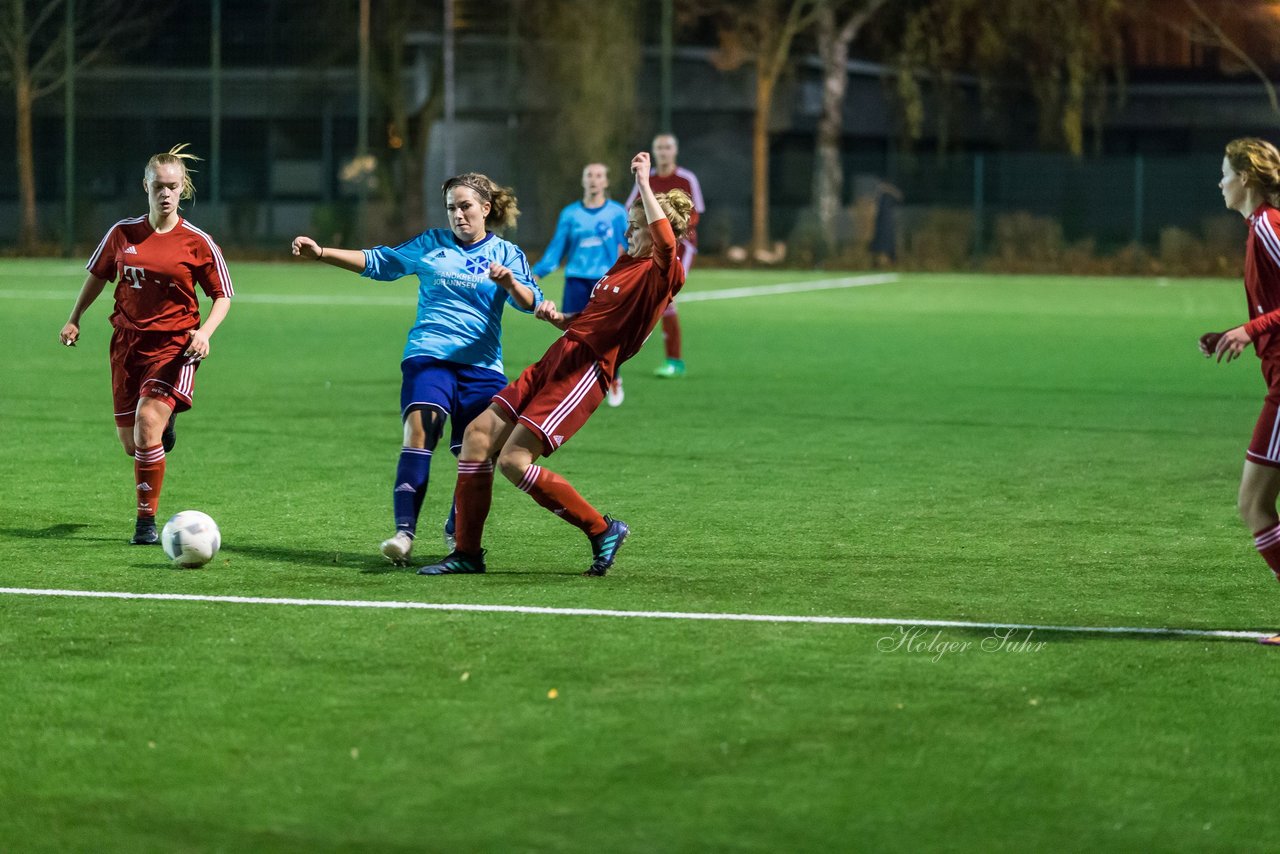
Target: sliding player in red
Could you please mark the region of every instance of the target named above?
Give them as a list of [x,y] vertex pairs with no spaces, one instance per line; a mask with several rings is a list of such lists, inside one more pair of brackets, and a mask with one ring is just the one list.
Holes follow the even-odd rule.
[[[179,215],[179,202],[195,196],[185,161],[197,158],[183,151],[185,143],[150,158],[144,170],[144,188],[149,200],[149,214],[119,221],[107,232],[87,265],[88,274],[59,339],[68,347],[77,344],[83,312],[99,297],[108,281],[116,281],[110,354],[115,420],[121,444],[134,461],[136,489],[136,518],[133,545],[150,545],[159,542],[155,520],[166,469],[166,454],[174,445],[173,417],[192,406],[195,371],[210,352],[210,338],[226,315],[234,289],[222,255],[212,238]],[[197,284],[213,302],[207,319],[202,324],[196,294]]]
[[[1238,212],[1248,220],[1244,279],[1250,322],[1221,333],[1207,333],[1199,340],[1203,355],[1231,362],[1252,342],[1260,361],[1268,390],[1246,456],[1239,492],[1238,507],[1243,521],[1255,535],[1255,548],[1280,580],[1280,516],[1277,512],[1277,498],[1280,494],[1280,209],[1280,151],[1270,143],[1257,138],[1240,138],[1227,144],[1222,165],[1222,178],[1219,184],[1226,207]],[[1280,645],[1280,634],[1262,641],[1267,644]]]
[[627,233],[628,252],[595,284],[585,308],[578,314],[561,314],[551,302],[542,302],[534,313],[565,331],[544,356],[494,397],[492,405],[467,427],[457,468],[457,548],[439,563],[419,569],[421,575],[484,573],[483,527],[490,507],[495,459],[504,476],[544,507],[582,530],[591,543],[592,562],[585,575],[602,577],[613,564],[618,551],[630,532],[626,523],[602,515],[561,476],[534,463],[541,456],[552,454],[583,426],[602,400],[619,366],[638,351],[684,283],[685,271],[676,254],[678,239],[688,227],[693,202],[678,189],[657,197],[650,186],[650,154],[641,151],[631,163],[641,201],[629,210]]

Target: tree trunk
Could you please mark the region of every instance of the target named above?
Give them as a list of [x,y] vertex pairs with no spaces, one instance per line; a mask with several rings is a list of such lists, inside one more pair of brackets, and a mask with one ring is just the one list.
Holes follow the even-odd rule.
[[33,100],[32,83],[23,68],[23,73],[15,76],[16,139],[21,221],[19,244],[22,251],[29,252],[35,248],[39,234],[36,202],[33,142]]
[[844,180],[841,158],[840,143],[843,127],[842,111],[847,85],[847,62],[850,43],[856,31],[837,31],[835,15],[831,7],[824,7],[820,12],[818,22],[818,45],[823,71],[822,110],[817,127],[813,195],[822,235],[828,249],[834,251],[838,249],[841,242],[837,233],[837,223],[842,200]]
[[758,61],[756,69],[756,91],[752,138],[752,254],[764,254],[771,251],[769,229],[769,130],[775,82]]

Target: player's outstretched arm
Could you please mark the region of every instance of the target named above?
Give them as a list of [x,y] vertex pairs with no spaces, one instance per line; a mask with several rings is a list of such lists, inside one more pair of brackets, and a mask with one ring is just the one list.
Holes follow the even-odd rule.
[[230,298],[220,297],[213,301],[208,317],[198,329],[192,331],[185,356],[198,360],[206,359],[210,352],[210,338],[226,316],[230,306]]
[[1243,325],[1223,332],[1218,340],[1214,351],[1219,363],[1225,358],[1228,363],[1238,357],[1252,340]]
[[497,262],[492,262],[488,273],[489,277],[502,288],[523,311],[533,311],[538,304],[537,297],[533,290],[517,280],[513,271],[509,268]]
[[66,346],[74,346],[79,337],[79,329],[83,312],[96,300],[103,290],[107,281],[90,273],[83,284],[68,320],[60,332],[60,341]]
[[649,152],[643,151],[635,155],[631,162],[631,169],[635,177],[636,185],[639,190],[648,223],[652,223],[667,218],[650,186],[651,161]]
[[555,303],[550,300],[543,300],[534,311],[535,318],[546,321],[563,331],[567,328],[572,321],[580,312],[565,314],[559,312]]
[[353,272],[360,273],[364,271],[366,266],[364,251],[320,246],[316,241],[307,236],[296,236],[292,242],[291,248],[293,256],[320,261]]

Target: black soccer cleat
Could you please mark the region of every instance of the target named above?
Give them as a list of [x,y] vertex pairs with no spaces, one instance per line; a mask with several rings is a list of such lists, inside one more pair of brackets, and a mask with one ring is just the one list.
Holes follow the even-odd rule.
[[468,554],[455,549],[437,564],[424,566],[418,570],[418,575],[477,574],[484,573],[486,569],[484,560],[485,550],[481,550],[478,554]]
[[130,541],[131,545],[154,545],[159,543],[159,536],[154,517],[139,517],[136,522],[134,535]]
[[605,531],[598,535],[589,538],[592,546],[593,554],[593,562],[590,567],[583,575],[589,577],[600,577],[605,575],[614,562],[617,554],[630,532],[629,526],[624,522],[613,519],[606,515],[604,519],[608,525]]
[[173,410],[162,433],[161,440],[163,449],[166,454],[172,451],[176,443],[175,421],[177,412]]

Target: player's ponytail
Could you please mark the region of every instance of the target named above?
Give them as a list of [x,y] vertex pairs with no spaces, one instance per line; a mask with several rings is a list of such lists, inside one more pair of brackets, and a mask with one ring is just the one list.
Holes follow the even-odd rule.
[[520,213],[516,196],[511,188],[502,187],[485,175],[478,173],[466,173],[449,179],[442,186],[442,196],[447,196],[448,191],[455,187],[464,186],[474,191],[481,201],[490,205],[490,210],[485,220],[487,229],[494,231],[500,231],[514,226]]
[[1266,202],[1273,207],[1280,207],[1280,152],[1273,144],[1259,138],[1247,137],[1233,140],[1227,144],[1225,151],[1226,158],[1233,171],[1238,174],[1250,176],[1256,183]]
[[670,223],[676,237],[681,238],[687,233],[693,208],[692,200],[687,193],[679,189],[674,189],[664,193],[656,195],[657,201]]
[[195,171],[187,166],[186,161],[197,161],[202,159],[184,150],[188,147],[189,143],[182,143],[174,146],[166,153],[153,155],[148,161],[144,170],[144,186],[155,176],[158,167],[162,165],[176,164],[182,168],[183,176],[180,199],[187,200],[194,198],[196,190],[189,174]]

